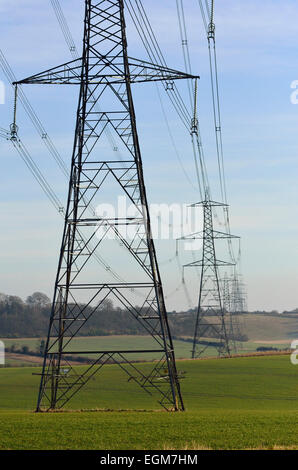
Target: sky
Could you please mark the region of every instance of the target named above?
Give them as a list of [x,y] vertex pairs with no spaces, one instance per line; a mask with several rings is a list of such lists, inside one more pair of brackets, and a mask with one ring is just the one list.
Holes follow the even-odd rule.
[[[289,310],[297,307],[297,231],[298,227],[297,198],[298,104],[291,103],[291,83],[298,78],[297,50],[298,46],[297,22],[298,6],[294,0],[272,0],[262,1],[227,0],[215,2],[216,37],[226,180],[232,233],[241,237],[241,271],[246,287],[249,310]],[[1,233],[0,255],[1,259],[0,292],[26,297],[36,290],[52,295],[63,225],[63,220],[51,205],[10,143],[3,139],[0,143],[2,174],[0,189]],[[169,136],[155,84],[134,86],[134,96],[149,202],[190,204],[199,200],[189,133],[181,124],[162,88],[158,88],[171,132]],[[71,59],[49,0],[0,0],[1,47],[18,80]],[[220,199],[212,110],[207,42],[197,0],[183,0],[193,74],[200,75],[198,90],[198,106],[202,140],[214,199]],[[72,87],[27,86],[24,91],[67,165],[70,161],[73,138],[78,91]],[[142,0],[168,65],[184,71],[184,66],[175,1]],[[18,124],[21,138],[63,202],[67,196],[67,183],[19,104],[18,109]],[[188,307],[181,284],[181,275],[175,264],[175,241],[156,241],[169,310]],[[59,0],[79,51],[82,37],[83,0]],[[5,104],[0,105],[0,127],[8,128],[12,120],[13,108],[12,91],[0,68],[0,78],[6,85]],[[148,59],[130,20],[127,16],[128,49],[130,56]],[[198,293],[197,273],[187,273],[191,304],[195,306]],[[190,106],[186,84],[178,84],[186,104]],[[111,265],[117,266],[112,254],[108,254]],[[221,248],[221,256],[227,256]]]

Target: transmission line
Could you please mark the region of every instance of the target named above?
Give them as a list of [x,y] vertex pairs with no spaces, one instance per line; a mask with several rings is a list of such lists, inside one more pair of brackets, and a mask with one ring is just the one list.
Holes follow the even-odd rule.
[[[4,129],[1,129],[0,136],[10,140],[34,178],[57,211],[63,216],[64,208],[58,197],[55,193],[48,181],[32,158],[28,150],[19,137],[14,134],[13,139],[11,133]],[[37,115],[19,84],[18,86],[18,96],[28,116],[39,134],[64,175],[68,176],[67,168],[64,162]],[[0,64],[6,77],[11,84],[16,80],[16,78],[2,51],[0,49]],[[94,256],[100,264],[104,267],[106,271],[109,271],[116,280],[123,280],[104,260],[104,259],[95,252]],[[16,108],[13,115],[15,115]]]
[[[24,109],[39,135],[60,169],[64,175],[64,176],[68,178],[69,172],[65,163],[46,131],[44,127],[33,108],[26,96],[21,87],[19,85],[18,90],[18,97],[21,102]],[[0,65],[6,77],[10,84],[15,87],[11,84],[17,81],[16,77],[13,72],[2,51],[0,49]]]
[[[131,0],[126,0],[125,2],[131,18],[143,44],[149,58],[153,62],[160,63],[167,68],[167,63],[162,52],[144,8],[141,0],[135,0],[135,6],[133,6]],[[191,116],[174,82],[165,82],[163,85],[174,107],[184,126],[189,129],[191,120]]]
[[[230,225],[230,221],[228,203],[227,197],[226,180],[224,161],[223,141],[222,134],[221,113],[218,72],[216,46],[215,26],[214,19],[214,0],[211,0],[209,5],[207,0],[198,0],[208,43],[208,48],[209,64],[211,85],[212,107],[215,135],[217,161],[221,194],[222,200],[226,205],[223,209],[224,215],[224,223],[227,233],[231,234]],[[227,241],[229,253],[231,260],[235,263],[237,262],[235,256],[231,239],[229,238]]]

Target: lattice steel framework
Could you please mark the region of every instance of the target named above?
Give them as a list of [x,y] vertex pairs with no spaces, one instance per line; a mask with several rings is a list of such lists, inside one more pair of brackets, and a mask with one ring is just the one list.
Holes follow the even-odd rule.
[[222,290],[223,308],[225,313],[226,319],[226,328],[230,343],[231,343],[234,354],[237,352],[237,346],[236,339],[239,338],[239,333],[238,323],[236,322],[236,318],[233,314],[231,307],[232,306],[231,299],[231,291],[230,280],[226,274],[221,282],[222,286]]
[[[177,79],[195,78],[190,75],[158,65],[128,57],[123,0],[86,0],[85,7],[83,54],[80,58],[22,80],[17,84],[79,84],[80,90],[65,223],[42,375],[36,411],[60,409],[107,363],[117,363],[127,374],[130,382],[136,382],[150,394],[156,391],[160,404],[167,410],[184,410],[176,366],[173,345],[168,324],[161,279],[151,232],[150,220],[131,87],[132,83],[146,82],[163,80],[169,83]],[[132,320],[144,327],[144,333],[152,339],[153,348],[138,350],[112,350],[80,351],[74,348],[74,339],[92,316],[99,314],[106,299],[112,299],[125,309]],[[130,282],[117,275],[117,282],[102,279],[92,264],[102,249],[108,250],[106,243],[107,234],[111,234],[131,258],[124,265],[119,258],[118,267],[135,279]],[[102,192],[105,184],[108,193],[116,186],[135,209],[136,216],[105,217],[94,210],[97,203],[103,200]],[[120,159],[118,151],[113,154],[100,145],[107,127],[113,131],[126,157]],[[150,372],[145,374],[132,357],[131,353],[138,354],[153,353],[160,358],[154,363]],[[69,354],[95,354],[89,365],[82,373],[70,365]],[[129,227],[132,233],[128,240],[122,233],[122,227]],[[132,260],[138,267],[138,274],[130,268]],[[105,153],[109,157],[97,158]],[[136,307],[136,298],[140,306]]]
[[[201,267],[198,306],[196,314],[192,352],[192,359],[203,355],[208,348],[216,349],[219,355],[230,355],[233,345],[233,331],[232,318],[227,308],[227,299],[222,288],[222,282],[220,274],[220,268],[236,265],[230,239],[235,237],[230,234],[230,227],[226,191],[221,124],[221,119],[218,80],[215,40],[214,7],[214,1],[209,3],[200,2],[201,11],[207,35],[208,41],[213,114],[215,135],[216,151],[218,166],[221,197],[222,203],[214,202],[211,198],[211,194],[199,130],[197,112],[197,91],[195,86],[194,105],[193,109],[194,113],[191,129],[193,144],[197,150],[196,169],[198,184],[200,190],[202,201],[192,206],[203,207],[203,231],[183,237],[179,240],[192,239],[203,239],[202,259],[184,265],[183,269],[187,267]],[[215,243],[217,239],[224,239],[228,240],[229,255],[232,262],[222,261],[217,258]],[[214,230],[213,215],[215,206],[223,208],[226,233]],[[178,16],[180,17],[179,9],[183,15],[179,20],[181,29],[186,37],[182,0],[179,8],[177,1]]]
[[233,262],[222,261],[218,259],[216,255],[215,240],[233,238],[239,238],[226,233],[214,230],[213,221],[213,207],[219,207],[226,208],[225,204],[209,200],[208,191],[206,191],[206,199],[192,206],[203,207],[203,231],[182,237],[180,240],[193,239],[203,239],[202,255],[202,259],[187,264],[182,268],[195,267],[201,267],[198,307],[196,316],[192,352],[192,358],[200,357],[209,347],[216,348],[219,356],[231,354],[231,341],[224,302],[219,273],[219,267],[234,266]]
[[245,286],[241,279],[240,275],[236,272],[234,272],[230,279],[231,287],[231,311],[236,314],[241,314],[246,312],[247,311],[246,300],[245,290]]

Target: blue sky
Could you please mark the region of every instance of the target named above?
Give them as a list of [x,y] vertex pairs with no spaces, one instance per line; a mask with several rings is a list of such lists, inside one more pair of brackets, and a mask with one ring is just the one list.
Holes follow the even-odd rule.
[[[215,2],[215,16],[227,190],[230,207],[231,231],[242,238],[242,270],[247,287],[249,309],[290,309],[298,306],[297,291],[297,196],[298,106],[291,103],[291,81],[298,79],[297,51],[298,47],[297,20],[298,2],[286,0],[251,1],[227,0]],[[0,144],[2,167],[0,201],[2,222],[0,291],[25,297],[37,289],[51,295],[54,280],[63,221],[54,210],[8,141]],[[10,2],[0,1],[1,33],[1,48],[19,79],[71,59],[49,1],[50,0],[11,0]],[[141,85],[134,88],[134,93],[149,201],[155,202],[193,202],[199,199],[197,192],[184,176],[171,143],[161,110],[155,85]],[[206,38],[204,32],[197,0],[184,0],[193,72],[200,75],[199,90],[199,113],[203,143],[214,197],[220,198],[215,154]],[[78,90],[71,88],[27,86],[25,92],[65,161],[69,162],[73,137],[74,119]],[[183,60],[174,1],[142,0],[169,65],[183,70]],[[61,198],[65,202],[67,184],[45,150],[37,134],[19,106],[18,122],[22,139]],[[184,167],[195,186],[194,169],[189,136],[174,113],[166,96],[161,95]],[[81,45],[83,0],[60,0],[79,51]],[[162,263],[173,256],[174,244],[161,243],[157,246],[167,293],[173,291],[180,281],[179,272],[172,269],[173,263]],[[147,59],[128,17],[128,43],[130,55]],[[0,105],[0,126],[7,128],[12,120],[12,94],[8,87],[5,105]],[[169,308],[186,306],[182,290],[169,299]],[[197,279],[194,272],[188,281],[194,305],[197,297]],[[188,106],[187,88],[182,82],[179,86]]]

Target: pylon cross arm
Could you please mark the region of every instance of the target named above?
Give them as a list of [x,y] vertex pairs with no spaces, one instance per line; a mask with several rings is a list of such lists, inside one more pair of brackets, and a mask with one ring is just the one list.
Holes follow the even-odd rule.
[[[192,75],[163,66],[132,58],[129,58],[129,78],[125,74],[123,64],[118,57],[113,57],[105,56],[99,57],[95,56],[90,58],[88,66],[89,72],[87,81],[90,85],[95,84],[119,84],[128,82],[133,83],[138,83],[156,81],[164,81],[168,82],[180,79],[194,79],[200,77]],[[15,84],[64,84],[81,85],[82,81],[83,59],[79,58],[31,76],[14,83]]]
[[[229,233],[219,232],[221,231],[212,230],[213,238],[216,239],[229,239],[234,238],[239,239],[240,237]],[[197,232],[178,238],[177,241],[185,240],[204,239],[204,231],[199,231],[201,232]]]
[[212,260],[205,260],[204,259],[196,261],[183,265],[184,268],[189,267],[204,266],[213,268],[211,267],[215,266],[233,266],[236,264],[232,262],[228,262],[216,259],[216,260],[210,259]]

